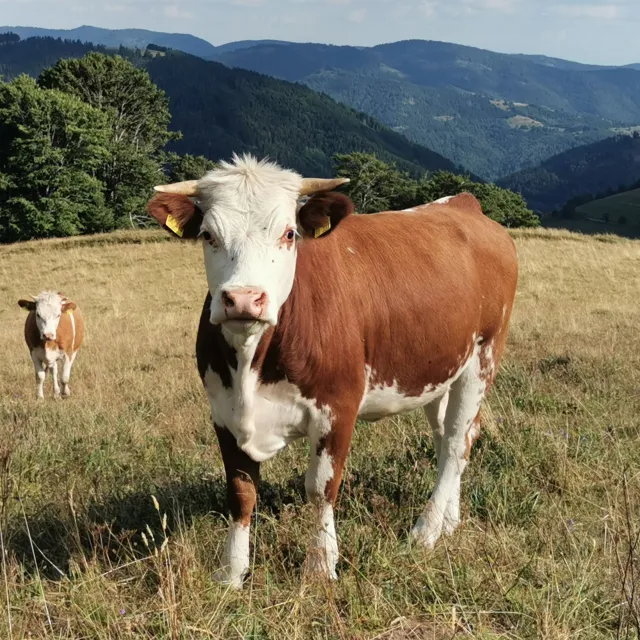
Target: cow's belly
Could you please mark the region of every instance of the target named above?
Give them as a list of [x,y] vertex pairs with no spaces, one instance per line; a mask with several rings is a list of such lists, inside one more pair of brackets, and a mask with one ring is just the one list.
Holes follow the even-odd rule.
[[[450,379],[436,385],[430,384],[426,385],[420,394],[414,395],[408,395],[401,392],[398,388],[397,383],[390,385],[368,383],[359,409],[358,418],[365,421],[372,422],[395,415],[414,411],[429,404],[447,392],[464,368],[464,366],[454,373]],[[369,369],[367,373],[367,380],[371,378]]]
[[35,356],[39,360],[44,363],[48,366],[52,366],[56,362],[64,357],[64,352],[56,348],[55,349],[51,349],[38,346],[32,350],[32,357]]
[[213,423],[228,429],[235,437],[239,447],[253,459],[260,462],[269,459],[294,440],[308,434],[308,401],[304,400],[295,386],[284,381],[267,385],[259,385],[251,399],[253,406],[245,407],[233,391],[222,386],[219,376],[209,370],[205,377],[205,387],[210,402]]

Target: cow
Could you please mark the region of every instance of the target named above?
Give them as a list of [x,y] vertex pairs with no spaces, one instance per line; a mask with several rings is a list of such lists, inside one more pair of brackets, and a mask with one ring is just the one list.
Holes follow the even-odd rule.
[[196,335],[196,363],[208,398],[225,470],[231,519],[217,579],[240,589],[250,566],[250,521],[256,502],[260,465],[298,437],[310,440],[310,459],[304,482],[308,500],[317,507],[318,520],[307,555],[307,568],[335,580],[339,556],[333,510],[356,420],[372,421],[422,408],[432,429],[437,460],[437,479],[431,497],[411,531],[412,539],[431,549],[443,532],[451,534],[460,522],[460,483],[474,442],[479,435],[479,408],[495,377],[504,349],[519,275],[515,245],[505,229],[484,215],[478,200],[466,193],[410,211],[355,215],[352,200],[335,190],[348,179],[307,179],[268,160],[235,155],[199,180],[160,186],[148,205],[149,214],[176,239],[201,241],[208,288]]
[[47,369],[52,372],[54,397],[59,399],[61,392],[58,377],[58,361],[63,359],[62,374],[62,395],[67,398],[71,393],[69,383],[72,367],[84,336],[84,321],[82,313],[76,304],[60,292],[44,291],[35,296],[31,296],[32,300],[22,299],[17,302],[19,306],[29,311],[25,322],[24,335],[35,368],[37,399],[44,399],[44,385]]

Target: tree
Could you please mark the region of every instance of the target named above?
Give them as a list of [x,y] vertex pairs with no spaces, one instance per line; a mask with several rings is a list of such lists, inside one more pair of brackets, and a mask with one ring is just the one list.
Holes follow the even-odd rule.
[[0,35],[0,45],[8,44],[12,44],[20,41],[20,37],[18,34],[11,32],[6,32],[1,34]]
[[41,87],[63,91],[106,113],[111,127],[110,154],[98,174],[104,185],[105,202],[113,209],[116,220],[122,225],[143,210],[150,190],[158,181],[161,175],[161,165],[164,159],[162,148],[171,140],[179,138],[179,134],[169,131],[168,126],[171,118],[165,93],[154,84],[145,70],[137,68],[130,62],[119,56],[109,56],[99,53],[92,52],[79,59],[62,59],[52,67],[43,71],[38,81]]
[[417,182],[371,154],[353,153],[346,155],[336,155],[336,171],[339,176],[349,177],[351,181],[345,189],[360,213],[369,213],[387,209],[400,210],[430,202],[446,196],[456,195],[463,192],[469,192],[478,198],[486,215],[507,227],[538,227],[541,221],[528,207],[522,196],[493,184],[485,184],[472,181],[468,176],[455,174],[447,171],[439,171],[430,176],[426,174]]
[[10,84],[0,84],[0,242],[7,242],[53,236],[61,236],[109,230],[114,227],[113,215],[105,205],[100,181],[97,174],[109,154],[108,148],[110,132],[108,119],[105,114],[75,98],[59,91],[39,88],[34,80],[26,76],[20,76]]
[[216,163],[203,156],[194,156],[190,154],[181,155],[174,153],[169,153],[166,158],[165,171],[167,178],[167,182],[172,183],[201,178],[209,171],[217,167]]
[[335,158],[336,168],[336,174],[341,177],[349,177],[351,181],[345,189],[360,213],[371,213],[388,209],[400,209],[413,206],[416,196],[417,183],[406,174],[398,171],[393,164],[384,163],[373,154],[355,152],[350,154],[336,154]]

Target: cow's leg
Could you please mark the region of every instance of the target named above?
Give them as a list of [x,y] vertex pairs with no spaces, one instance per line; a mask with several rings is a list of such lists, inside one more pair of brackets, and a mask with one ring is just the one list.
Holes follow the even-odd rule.
[[65,352],[64,357],[62,375],[62,393],[66,398],[71,394],[69,384],[70,379],[71,371],[77,351],[70,356]]
[[305,487],[308,499],[317,511],[315,529],[307,555],[307,566],[310,571],[333,579],[337,579],[336,568],[339,556],[338,545],[334,519],[334,507],[341,481],[344,465],[347,458],[357,411],[349,412],[349,418],[335,419],[329,427],[328,417],[320,418],[311,425],[310,430],[311,448],[310,463],[305,479]]
[[32,360],[34,367],[36,379],[36,385],[37,399],[42,400],[44,399],[44,384],[46,376],[46,369],[43,362],[38,358],[34,351],[31,354]]
[[467,463],[469,439],[474,437],[476,422],[481,402],[485,394],[486,383],[480,369],[480,358],[476,355],[469,363],[466,369],[451,387],[444,422],[444,432],[438,458],[438,472],[435,488],[426,508],[412,529],[412,537],[428,547],[433,547],[443,531],[452,532],[459,522],[459,502],[461,477]]
[[219,442],[226,474],[227,488],[229,506],[232,517],[223,553],[221,567],[214,576],[216,580],[241,589],[243,580],[249,570],[250,564],[250,521],[257,499],[257,490],[259,479],[259,464],[253,460],[238,447],[235,437],[227,429],[214,425]]
[[53,360],[55,361],[49,365],[52,373],[54,393],[54,398],[60,398],[60,388],[58,374],[58,364],[57,360]]
[[440,451],[442,440],[444,436],[444,423],[449,396],[448,391],[440,397],[424,407],[425,413],[432,430],[433,436],[434,448],[437,461],[440,457]]

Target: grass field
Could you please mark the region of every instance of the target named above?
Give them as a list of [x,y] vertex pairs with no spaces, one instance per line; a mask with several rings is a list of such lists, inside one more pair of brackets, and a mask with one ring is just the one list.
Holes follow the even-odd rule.
[[[222,465],[194,361],[195,329],[206,290],[200,249],[167,240],[160,231],[0,247],[0,317],[4,337],[0,387],[0,519],[2,554],[0,577],[0,638],[174,639],[235,638],[313,639],[318,638],[438,639],[451,637],[577,639],[639,637],[640,611],[640,242],[541,230],[515,233],[522,274],[505,361],[484,413],[484,430],[463,480],[463,524],[453,537],[441,540],[433,552],[408,547],[406,535],[433,488],[435,469],[430,435],[421,413],[357,428],[336,514],[342,555],[336,584],[315,583],[300,575],[312,517],[303,500],[307,450],[301,441],[265,465],[253,542],[253,570],[243,592],[230,592],[212,581],[227,528]],[[71,378],[72,398],[54,402],[48,381],[46,402],[37,404],[32,366],[22,335],[25,314],[16,304],[19,298],[49,287],[59,288],[82,306],[89,331]]]
[[640,226],[640,189],[636,189],[593,201],[576,208],[577,213],[587,218],[595,220],[601,220],[612,223],[621,223],[621,216],[624,221],[621,226]]

